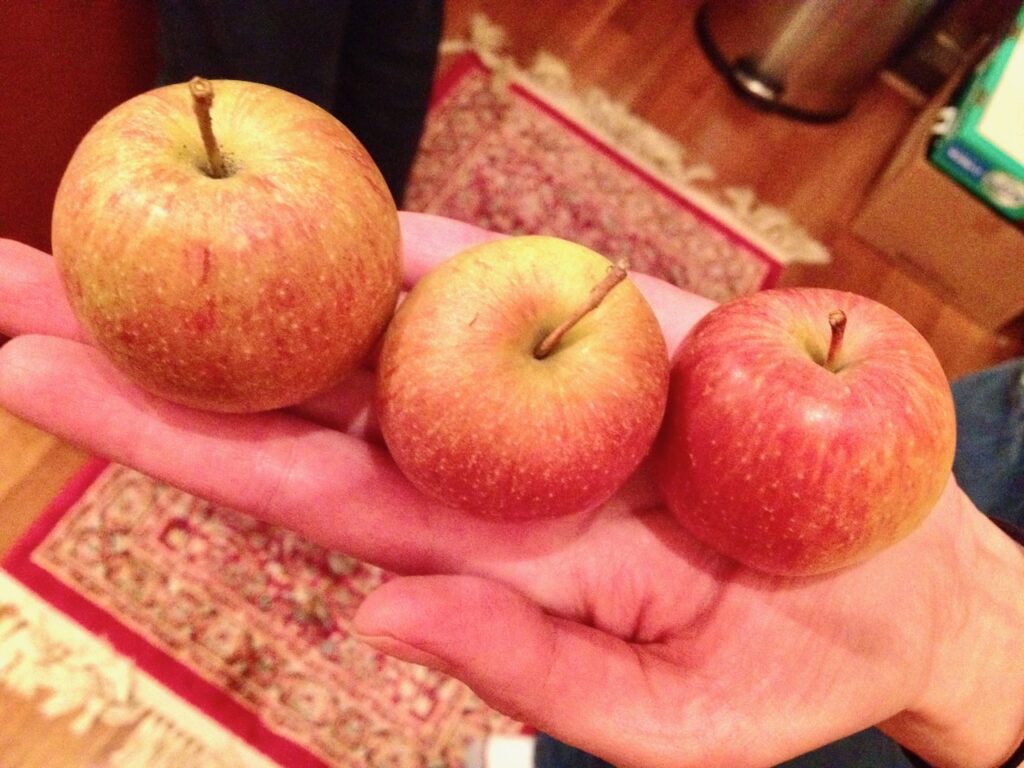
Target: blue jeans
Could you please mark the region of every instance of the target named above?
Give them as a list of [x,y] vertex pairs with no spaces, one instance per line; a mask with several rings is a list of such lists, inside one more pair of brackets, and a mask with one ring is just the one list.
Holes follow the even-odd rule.
[[[1024,359],[1018,359],[958,380],[952,386],[957,418],[957,444],[953,472],[963,490],[985,514],[1024,527]],[[871,728],[786,762],[779,768],[913,768],[911,764],[896,744],[878,730]],[[604,768],[610,764],[542,734],[538,738],[535,760],[535,768]]]
[[955,382],[952,387],[957,411],[958,439],[954,473],[963,490],[985,514],[1020,526],[1024,524],[1024,376],[1024,362],[1018,359]]

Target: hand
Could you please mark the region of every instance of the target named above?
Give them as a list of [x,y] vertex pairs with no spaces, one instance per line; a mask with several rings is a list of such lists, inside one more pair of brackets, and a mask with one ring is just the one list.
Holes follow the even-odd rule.
[[[0,404],[52,433],[201,496],[296,530],[316,541],[402,574],[366,599],[354,622],[361,636],[385,652],[439,669],[463,680],[495,707],[621,766],[768,766],[878,722],[936,765],[995,765],[1017,745],[1024,720],[1024,667],[1016,651],[1024,624],[1024,562],[1014,546],[980,515],[952,482],[933,513],[912,536],[861,566],[813,580],[788,581],[747,570],[695,543],[661,508],[646,466],[596,513],[515,525],[473,518],[425,500],[405,481],[382,448],[370,405],[373,371],[362,370],[337,390],[290,410],[249,416],[199,413],[155,398],[131,385],[87,344],[64,299],[51,258],[8,240],[0,245],[0,331],[19,336],[0,350]],[[409,284],[441,259],[492,234],[435,216],[401,215]],[[651,278],[634,275],[662,323],[670,351],[712,304]]]

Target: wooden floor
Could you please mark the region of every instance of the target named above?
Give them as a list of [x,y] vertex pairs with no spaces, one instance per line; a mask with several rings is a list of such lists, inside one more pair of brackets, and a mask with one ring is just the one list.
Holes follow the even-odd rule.
[[[509,48],[523,63],[543,48],[566,61],[582,86],[598,86],[688,147],[692,157],[712,164],[723,183],[752,186],[762,200],[783,207],[832,250],[834,262],[824,267],[794,266],[784,274],[783,284],[831,286],[863,293],[893,307],[911,321],[933,345],[949,377],[955,377],[1021,353],[1021,339],[987,332],[947,305],[851,235],[848,225],[870,184],[904,134],[918,109],[880,81],[868,89],[849,118],[828,126],[805,125],[753,110],[733,96],[704,59],[692,33],[696,0],[542,0],[524,5],[503,0],[448,0],[448,36],[462,36],[472,14],[482,11],[507,30]],[[5,552],[86,458],[82,452],[0,411],[0,553]],[[48,725],[37,720],[28,704],[0,697],[0,768],[52,765],[87,765],[99,760],[110,742],[108,737],[69,741],[61,724]]]

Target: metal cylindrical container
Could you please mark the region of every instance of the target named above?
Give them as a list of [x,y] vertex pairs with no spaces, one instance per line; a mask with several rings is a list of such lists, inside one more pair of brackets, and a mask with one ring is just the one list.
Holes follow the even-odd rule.
[[736,91],[759,105],[803,120],[824,121],[839,119],[849,112],[864,86],[894,52],[916,31],[938,2],[917,0],[710,0],[701,7],[697,19],[698,34],[706,54],[719,71],[727,77]]

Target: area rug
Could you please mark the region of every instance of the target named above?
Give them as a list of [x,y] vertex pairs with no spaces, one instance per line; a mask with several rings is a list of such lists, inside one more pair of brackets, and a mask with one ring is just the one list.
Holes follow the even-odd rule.
[[[352,637],[348,622],[364,596],[389,577],[384,572],[121,467],[96,460],[69,485],[7,557],[0,572],[0,687],[37,701],[46,717],[69,716],[74,731],[85,734],[98,724],[123,731],[108,766],[336,766],[342,768],[454,768],[473,764],[472,747],[489,734],[521,732],[523,726],[491,710],[456,680],[379,655]],[[827,260],[827,252],[781,212],[761,204],[746,190],[716,190],[713,170],[686,157],[683,148],[596,92],[576,92],[566,69],[549,56],[524,69],[496,51],[492,29],[482,22],[474,26],[474,41],[439,83],[407,197],[407,207],[451,216],[507,233],[547,233],[571,239],[720,302],[771,285],[787,262]]]
[[828,252],[782,210],[760,203],[749,189],[715,187],[713,169],[688,157],[684,147],[594,89],[579,91],[562,62],[542,52],[528,69],[502,54],[485,19],[475,18],[476,39],[440,84],[406,195],[406,207],[469,221],[506,234],[550,234],[582,243],[615,260],[626,258],[633,269],[650,274],[720,302],[773,285],[788,262],[828,262]]
[[459,681],[379,654],[350,635],[350,619],[363,598],[388,578],[381,570],[310,543],[291,533],[208,503],[124,467],[93,460],[5,558],[0,576],[0,677],[4,686],[29,698],[42,694],[48,716],[76,713],[73,728],[84,733],[96,722],[125,729],[125,739],[109,765],[314,766],[393,768],[445,768],[466,765],[468,749],[491,733],[522,732],[522,726],[491,710]]

